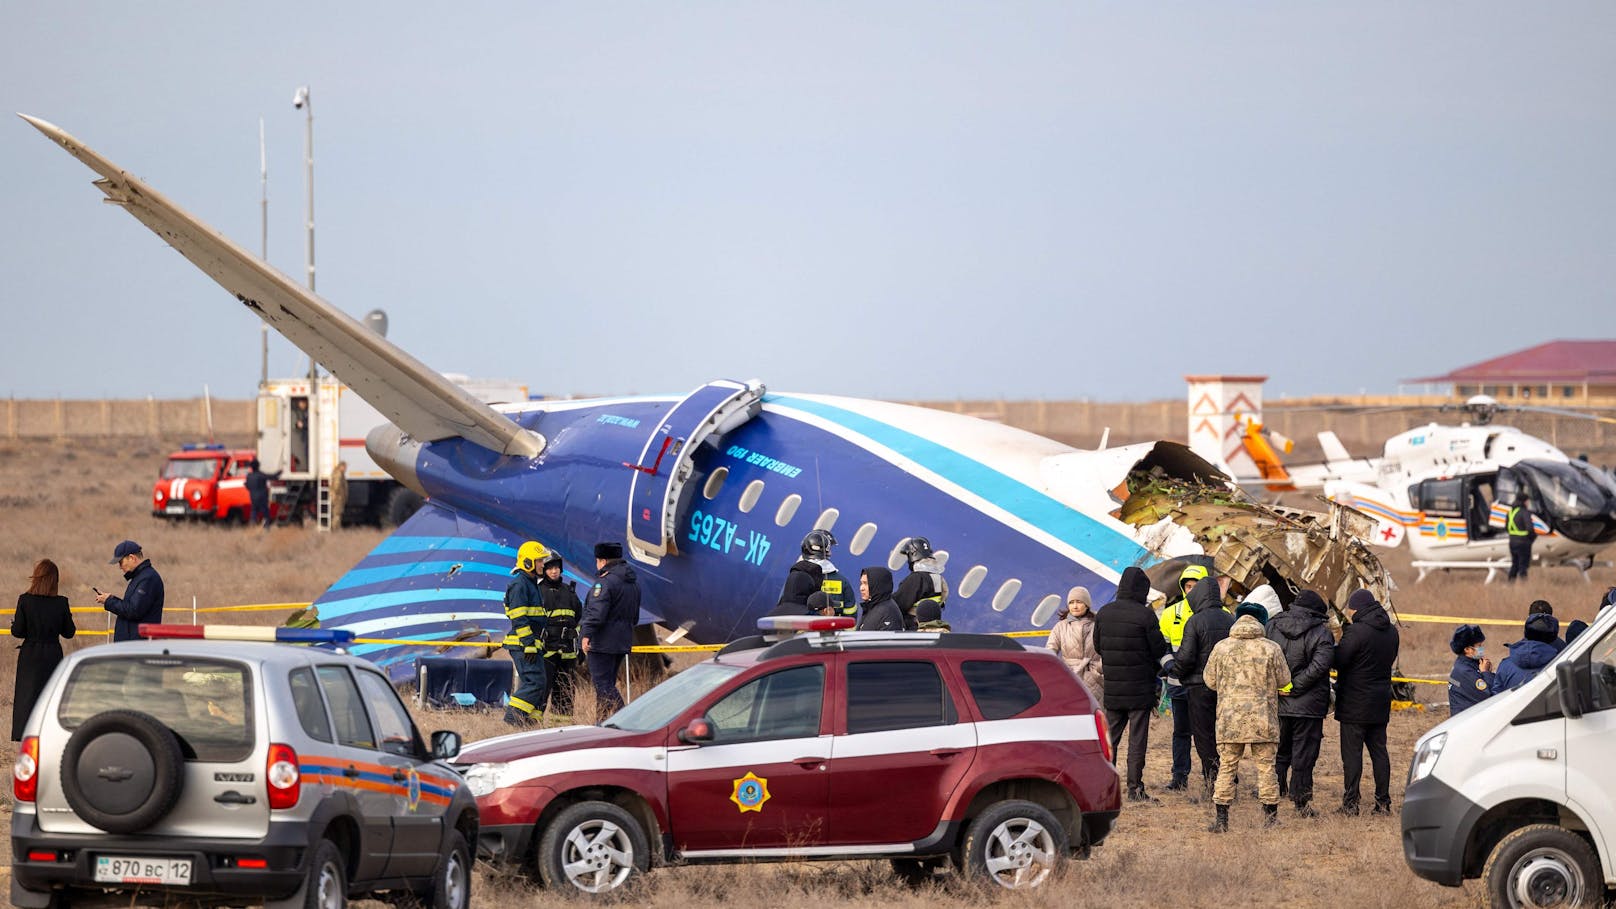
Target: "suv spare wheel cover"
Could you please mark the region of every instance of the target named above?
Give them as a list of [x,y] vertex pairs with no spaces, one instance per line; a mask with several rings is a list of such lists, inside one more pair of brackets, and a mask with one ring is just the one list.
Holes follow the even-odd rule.
[[70,737],[62,756],[61,777],[64,795],[75,813],[84,821],[107,832],[125,834],[144,830],[165,816],[177,802],[183,781],[183,756],[177,736],[153,716],[135,711],[119,710],[101,713],[84,722]]

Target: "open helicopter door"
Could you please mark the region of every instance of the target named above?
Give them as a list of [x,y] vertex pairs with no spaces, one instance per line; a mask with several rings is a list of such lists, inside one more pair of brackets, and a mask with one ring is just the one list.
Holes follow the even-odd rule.
[[675,512],[683,487],[693,473],[693,454],[704,440],[730,432],[760,412],[766,388],[762,383],[719,380],[700,387],[675,405],[650,436],[636,464],[627,465],[636,471],[629,494],[627,542],[629,552],[636,560],[655,565],[667,554],[675,526]]

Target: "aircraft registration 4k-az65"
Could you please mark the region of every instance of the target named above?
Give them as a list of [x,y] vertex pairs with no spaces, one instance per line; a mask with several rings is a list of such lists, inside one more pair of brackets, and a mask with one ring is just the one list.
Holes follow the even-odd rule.
[[[946,615],[956,631],[997,632],[1046,627],[1074,585],[1084,585],[1104,604],[1126,566],[1145,566],[1159,590],[1171,590],[1186,558],[1212,563],[1232,579],[1235,594],[1269,582],[1286,602],[1304,586],[1337,603],[1362,586],[1386,600],[1390,585],[1377,558],[1359,540],[1370,519],[1337,506],[1322,514],[1281,512],[1247,500],[1216,468],[1177,442],[1160,442],[1084,451],[1002,425],[950,413],[871,400],[771,392],[758,382],[714,381],[687,394],[486,405],[49,123],[24,118],[100,176],[95,185],[393,422],[370,433],[366,449],[398,481],[428,497],[426,505],[315,601],[322,625],[393,640],[498,639],[507,627],[500,604],[516,548],[525,539],[539,539],[578,566],[598,540],[621,540],[642,586],[642,619],[677,629],[694,642],[721,642],[747,633],[775,605],[784,578],[810,528],[829,528],[843,543],[834,556],[851,578],[866,564],[901,566],[900,546],[913,534],[933,540],[951,590]],[[379,644],[354,647],[402,680],[427,646]]]

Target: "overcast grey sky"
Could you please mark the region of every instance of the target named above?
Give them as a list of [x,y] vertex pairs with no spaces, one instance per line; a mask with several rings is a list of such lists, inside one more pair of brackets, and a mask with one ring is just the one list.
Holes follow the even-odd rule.
[[[1185,372],[1268,373],[1268,394],[1395,389],[1399,379],[1438,372],[1546,339],[1616,336],[1616,3],[734,3],[414,4],[66,3],[12,0],[0,6],[0,108],[50,119],[250,249],[259,247],[258,117],[269,133],[271,263],[303,277],[303,117],[290,103],[297,85],[311,85],[315,111],[318,290],[351,314],[385,308],[395,341],[437,369],[526,380],[537,393],[686,390],[715,377],[761,378],[773,388],[901,398],[1026,397],[1132,400],[1182,396]],[[259,373],[258,323],[218,287],[88,185],[91,173],[18,119],[0,123],[0,393],[31,397],[250,395]],[[295,374],[301,358],[277,339],[271,373]]]

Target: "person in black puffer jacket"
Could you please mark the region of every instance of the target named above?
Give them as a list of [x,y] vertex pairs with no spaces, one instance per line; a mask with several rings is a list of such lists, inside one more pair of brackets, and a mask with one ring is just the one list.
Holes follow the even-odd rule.
[[1115,599],[1098,611],[1095,629],[1095,645],[1106,673],[1104,704],[1112,752],[1116,755],[1125,727],[1128,734],[1128,799],[1136,801],[1149,801],[1142,779],[1148,740],[1149,717],[1156,700],[1156,679],[1162,666],[1168,659],[1169,649],[1156,616],[1146,604],[1150,589],[1148,577],[1138,567],[1128,567],[1119,580]]
[[891,571],[884,566],[871,566],[862,570],[860,580],[861,618],[856,629],[860,631],[905,631],[904,617],[897,604],[892,598],[893,580]]
[[823,579],[823,570],[817,563],[804,557],[791,566],[776,606],[769,614],[777,616],[798,616],[810,614],[807,604],[810,595],[821,590]]
[[1281,690],[1279,702],[1280,736],[1276,761],[1276,771],[1281,796],[1289,795],[1301,817],[1314,817],[1317,813],[1310,805],[1313,793],[1313,771],[1321,747],[1323,722],[1329,708],[1329,674],[1333,662],[1335,643],[1326,620],[1327,605],[1320,595],[1312,591],[1302,591],[1287,609],[1268,623],[1266,636],[1281,646],[1292,678],[1289,688]]
[[1385,740],[1392,696],[1391,678],[1399,649],[1399,634],[1384,609],[1369,590],[1357,590],[1347,600],[1346,611],[1350,620],[1335,649],[1332,663],[1337,671],[1335,714],[1341,729],[1340,743],[1344,778],[1343,802],[1339,813],[1350,815],[1359,814],[1359,792],[1364,748],[1369,752],[1375,784],[1375,814],[1390,814],[1390,764]]
[[1217,694],[1204,683],[1204,669],[1214,647],[1228,637],[1235,618],[1223,605],[1217,577],[1209,577],[1197,584],[1190,594],[1189,603],[1193,612],[1185,626],[1182,641],[1174,657],[1176,672],[1185,684],[1191,737],[1203,771],[1203,797],[1207,797],[1217,777],[1219,762],[1216,737]]

